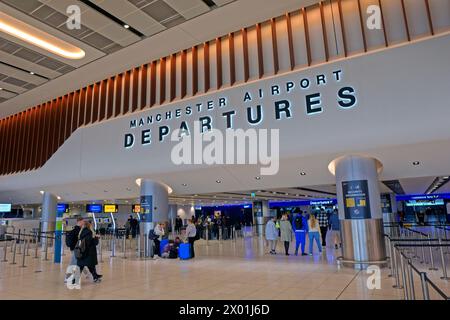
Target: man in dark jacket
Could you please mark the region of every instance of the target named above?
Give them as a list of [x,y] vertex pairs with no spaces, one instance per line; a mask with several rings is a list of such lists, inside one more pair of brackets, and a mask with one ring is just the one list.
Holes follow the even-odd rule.
[[[65,237],[66,244],[69,248],[71,253],[71,260],[69,265],[77,265],[77,260],[74,253],[74,250],[78,240],[78,238],[81,228],[84,224],[84,220],[82,217],[78,217],[77,220],[76,224],[73,229],[66,234],[66,239]],[[71,274],[66,274],[65,283],[66,281],[70,275]]]

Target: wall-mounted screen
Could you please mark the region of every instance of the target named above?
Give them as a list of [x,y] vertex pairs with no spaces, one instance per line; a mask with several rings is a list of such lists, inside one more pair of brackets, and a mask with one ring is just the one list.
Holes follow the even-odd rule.
[[132,205],[132,212],[135,213],[140,213],[141,211],[141,205],[139,204],[134,204],[136,205]]
[[69,205],[67,204],[57,204],[57,212],[60,213],[69,213]]
[[103,208],[103,212],[106,213],[117,213],[118,211],[118,205],[112,204],[105,204]]
[[11,209],[12,205],[10,204],[1,204],[0,202],[0,212],[11,212]]
[[98,204],[87,204],[86,207],[86,212],[91,213],[102,213],[102,205]]

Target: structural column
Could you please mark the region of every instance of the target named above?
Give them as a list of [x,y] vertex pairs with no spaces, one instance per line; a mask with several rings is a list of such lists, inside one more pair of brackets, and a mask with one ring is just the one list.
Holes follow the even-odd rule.
[[335,174],[340,222],[343,247],[343,254],[342,261],[344,265],[354,265],[355,267],[364,268],[372,264],[385,264],[386,260],[386,256],[385,243],[383,233],[383,220],[381,207],[378,174],[382,169],[382,165],[378,160],[369,157],[353,155],[336,158],[329,166],[330,171]]
[[150,230],[153,230],[156,223],[168,223],[168,217],[169,208],[168,199],[168,186],[160,182],[146,179],[142,179],[140,184],[141,192],[141,212],[140,233],[141,249],[140,256],[148,257],[153,255],[153,244],[149,241],[148,237]]
[[[42,205],[41,226],[41,230],[42,234],[41,243],[44,249],[47,244],[47,238],[44,236],[54,236],[55,228],[56,224],[57,202],[57,197],[49,192],[44,192],[43,197]],[[49,241],[50,246],[51,241]]]
[[168,218],[170,221],[172,236],[176,235],[175,234],[175,220],[177,216],[177,212],[178,208],[176,204],[171,204],[170,206],[169,204],[168,217]]
[[257,201],[253,202],[253,218],[254,224],[256,227],[256,231],[259,236],[263,235],[264,226],[270,218],[269,202],[266,200],[262,201]]

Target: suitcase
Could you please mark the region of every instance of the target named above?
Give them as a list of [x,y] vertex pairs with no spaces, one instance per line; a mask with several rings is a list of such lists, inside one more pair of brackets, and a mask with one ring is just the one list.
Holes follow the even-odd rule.
[[169,240],[168,239],[164,239],[160,241],[160,254],[161,256],[164,250],[164,248],[169,242]]
[[179,247],[179,252],[178,254],[180,259],[185,260],[190,259],[190,244],[188,243],[181,243]]

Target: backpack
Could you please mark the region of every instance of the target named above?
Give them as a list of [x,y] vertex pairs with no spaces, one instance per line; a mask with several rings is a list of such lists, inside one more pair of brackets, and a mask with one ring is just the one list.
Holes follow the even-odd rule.
[[[78,240],[74,250],[74,252],[76,259],[82,259],[86,254],[87,248],[86,243],[86,239],[84,238],[79,240]],[[81,235],[81,230],[80,233]]]
[[148,240],[153,240],[153,241],[159,238],[159,236],[154,233],[154,230],[150,230],[149,233],[148,238],[150,239]]
[[303,228],[303,218],[301,217],[296,217],[294,221],[295,230],[302,230]]

